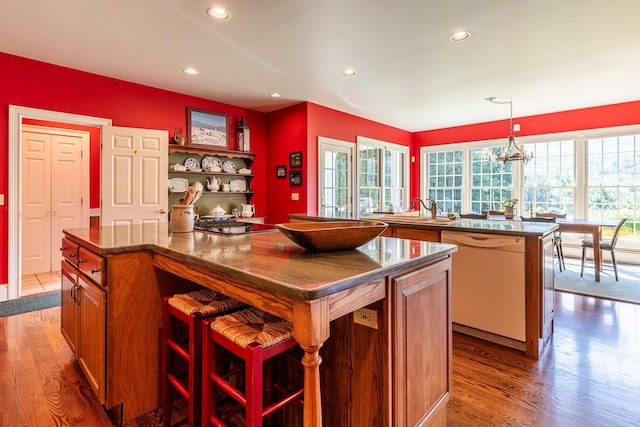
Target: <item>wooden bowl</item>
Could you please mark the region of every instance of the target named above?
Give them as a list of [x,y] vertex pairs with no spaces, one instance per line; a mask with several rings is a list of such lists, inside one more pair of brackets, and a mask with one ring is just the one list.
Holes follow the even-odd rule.
[[292,241],[306,249],[313,252],[323,252],[330,251],[351,250],[363,245],[370,241],[382,233],[389,226],[386,223],[377,221],[332,221],[320,222],[311,221],[307,222],[295,222],[275,225],[279,230]]

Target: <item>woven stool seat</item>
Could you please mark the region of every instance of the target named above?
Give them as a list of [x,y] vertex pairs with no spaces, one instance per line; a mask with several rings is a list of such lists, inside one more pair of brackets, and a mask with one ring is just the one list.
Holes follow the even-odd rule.
[[[302,404],[303,386],[299,384],[293,386],[293,390],[278,381],[283,379],[272,376],[272,363],[277,356],[288,356],[282,362],[290,361],[293,369],[302,369],[300,358],[286,354],[298,346],[293,337],[293,326],[290,322],[255,308],[247,308],[203,321],[203,426],[224,426],[225,422],[240,411],[244,411],[246,427],[262,427],[264,419],[291,403]],[[218,353],[224,351],[229,352],[242,360],[229,366],[220,365],[216,363]],[[294,375],[286,369],[279,373],[295,383],[294,377],[300,379],[300,372]],[[235,404],[227,406],[227,398],[234,400]],[[218,406],[218,401],[225,401],[225,405]]]
[[199,314],[203,317],[207,317],[213,315],[241,307],[243,303],[232,298],[209,289],[205,289],[183,294],[176,294],[168,300],[169,305],[186,314],[192,315]]
[[173,410],[174,390],[187,400],[189,426],[194,427],[200,426],[202,392],[201,388],[202,372],[201,354],[202,350],[202,320],[208,318],[242,308],[245,304],[232,298],[209,289],[203,289],[197,291],[163,297],[162,359],[163,426],[167,427],[171,425]]
[[226,338],[244,348],[253,343],[257,343],[265,349],[293,337],[293,326],[290,322],[270,314],[254,308],[249,308],[237,312],[217,317],[212,323],[211,328]]

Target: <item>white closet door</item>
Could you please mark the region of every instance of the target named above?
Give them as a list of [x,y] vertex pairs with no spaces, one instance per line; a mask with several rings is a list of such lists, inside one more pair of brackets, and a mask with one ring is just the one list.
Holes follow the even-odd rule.
[[22,264],[23,274],[33,274],[51,271],[51,162],[50,158],[51,144],[51,135],[27,132],[23,132],[22,137],[22,244]]

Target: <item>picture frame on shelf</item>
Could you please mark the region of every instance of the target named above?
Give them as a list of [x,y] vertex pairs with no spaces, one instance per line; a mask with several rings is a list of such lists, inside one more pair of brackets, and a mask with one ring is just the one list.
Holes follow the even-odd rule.
[[302,171],[290,171],[289,175],[290,179],[290,185],[293,186],[301,186],[302,184]]
[[293,152],[289,154],[289,165],[291,168],[298,167],[302,167],[302,153],[300,152]]
[[279,178],[286,178],[286,166],[284,165],[280,165],[282,166],[276,166],[276,177]]
[[227,115],[210,111],[187,107],[187,112],[188,146],[207,148],[214,148],[229,149],[229,142],[228,138],[229,132],[229,124]]

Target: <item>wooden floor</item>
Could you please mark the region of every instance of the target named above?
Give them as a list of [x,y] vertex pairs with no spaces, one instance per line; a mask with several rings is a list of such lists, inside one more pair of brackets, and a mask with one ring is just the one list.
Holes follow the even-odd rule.
[[[448,407],[448,426],[607,426],[640,426],[640,305],[608,301],[562,293],[556,293],[557,315],[555,333],[550,347],[539,361],[528,359],[519,352],[454,333],[454,374],[453,397]],[[111,426],[111,422],[90,391],[60,334],[60,310],[55,308],[0,318],[0,427],[17,426]],[[133,422],[127,426],[158,426],[161,422],[160,413],[152,413]]]

